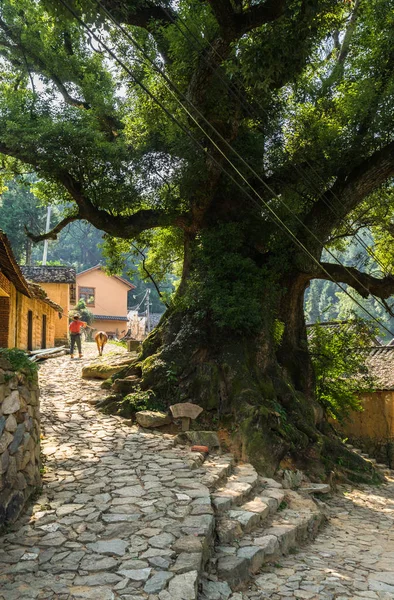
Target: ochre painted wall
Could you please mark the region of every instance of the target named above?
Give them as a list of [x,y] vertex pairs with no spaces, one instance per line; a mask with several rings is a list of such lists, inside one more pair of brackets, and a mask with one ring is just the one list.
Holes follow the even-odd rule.
[[[79,287],[86,287],[95,288],[95,302],[94,306],[88,306],[89,310],[94,314],[98,315],[115,316],[127,316],[127,295],[129,287],[118,279],[106,275],[103,271],[97,269],[84,273],[78,274],[76,278],[77,284],[77,302],[79,298]],[[114,327],[110,327],[108,330],[112,331]]]
[[127,321],[119,321],[111,320],[111,321],[95,319],[91,326],[98,331],[103,331],[107,333],[112,333],[116,334],[116,331],[119,336],[125,335],[127,328]]
[[55,322],[59,319],[57,311],[41,300],[28,297],[18,293],[17,312],[17,321],[18,325],[17,332],[16,346],[21,349],[27,350],[28,344],[28,311],[31,310],[33,314],[33,331],[32,342],[33,350],[42,348],[42,315],[47,315],[47,323],[46,348],[54,347],[55,343]]
[[364,438],[380,440],[394,436],[394,391],[381,391],[368,394],[363,394],[361,397],[364,410],[361,412],[352,412],[350,416],[350,420],[340,427],[341,433],[351,438]]
[[69,321],[68,317],[70,308],[70,284],[66,283],[40,283],[39,285],[45,290],[50,300],[52,300],[63,308],[63,313],[62,318],[56,319],[55,324],[55,343],[59,345],[68,343],[68,331]]
[[59,319],[58,312],[45,302],[39,299],[29,298],[23,294],[17,291],[13,283],[9,282],[7,287],[2,281],[2,290],[7,289],[8,296],[0,295],[0,347],[5,347],[12,348],[16,347],[24,350],[28,350],[28,311],[31,310],[33,314],[32,345],[33,350],[42,348],[42,316],[46,315],[47,320],[46,331],[46,348],[54,347],[55,337],[55,327]]

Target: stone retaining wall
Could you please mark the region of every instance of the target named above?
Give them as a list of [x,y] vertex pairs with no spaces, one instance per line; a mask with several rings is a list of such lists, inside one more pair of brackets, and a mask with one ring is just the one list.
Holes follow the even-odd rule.
[[20,514],[29,496],[41,485],[40,465],[40,433],[39,394],[37,374],[15,371],[7,359],[0,357],[0,527],[15,521]]

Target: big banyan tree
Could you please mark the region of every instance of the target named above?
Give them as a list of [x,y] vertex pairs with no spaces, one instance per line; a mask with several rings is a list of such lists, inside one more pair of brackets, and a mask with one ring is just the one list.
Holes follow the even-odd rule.
[[205,417],[225,428],[257,467],[272,474],[284,458],[294,464],[326,471],[336,467],[362,478],[365,469],[361,459],[352,457],[335,437],[316,398],[303,311],[304,292],[313,279],[329,279],[366,298],[371,295],[384,300],[394,293],[394,278],[387,272],[369,274],[321,256],[339,238],[351,237],[366,224],[376,223],[386,230],[389,247],[392,242],[390,230],[393,213],[391,179],[394,173],[393,109],[394,15],[392,0],[181,0],[177,2],[142,0],[0,0],[0,146],[4,171],[33,170],[39,178],[36,188],[43,199],[64,206],[64,218],[48,233],[28,232],[35,240],[54,239],[70,221],[86,220],[105,233],[106,253],[112,263],[121,265],[122,254],[132,243],[148,245],[160,264],[180,263],[180,286],[158,326],[144,344],[142,354],[128,372],[141,390],[151,390],[166,404],[191,400],[205,408]]

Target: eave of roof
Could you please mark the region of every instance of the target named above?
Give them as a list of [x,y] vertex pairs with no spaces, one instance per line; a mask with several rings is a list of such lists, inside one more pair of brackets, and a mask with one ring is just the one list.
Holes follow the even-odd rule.
[[5,233],[0,230],[0,269],[4,274],[8,280],[12,282],[17,290],[28,297],[31,297],[27,282],[24,277],[18,264],[17,263],[9,241]]
[[71,284],[76,282],[76,273],[74,267],[62,266],[25,266],[21,267],[22,273],[26,279],[35,283],[62,283]]
[[118,316],[100,315],[96,315],[95,313],[94,318],[96,320],[109,320],[126,321],[128,320],[126,316]]
[[[117,279],[124,284],[129,287],[130,290],[135,288],[137,287],[123,278],[117,275],[110,275],[112,276],[107,276]],[[91,271],[98,270],[104,270],[102,265],[97,265],[95,266],[85,270],[78,273],[77,274],[77,278],[81,275],[83,275]]]
[[31,296],[46,303],[59,313],[62,314],[63,312],[63,308],[48,297],[44,289],[38,284],[34,282],[29,282],[29,289],[31,293]]

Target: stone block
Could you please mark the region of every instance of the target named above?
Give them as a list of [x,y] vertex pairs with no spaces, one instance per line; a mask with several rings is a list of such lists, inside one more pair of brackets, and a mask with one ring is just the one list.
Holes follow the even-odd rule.
[[254,538],[253,544],[257,546],[264,551],[264,555],[267,557],[278,555],[279,551],[279,543],[277,537],[274,535],[266,535]]
[[220,442],[217,433],[214,431],[188,431],[180,433],[176,436],[175,441],[176,443],[184,445],[191,445],[208,446],[210,451],[220,448]]
[[198,571],[190,571],[187,573],[177,575],[170,580],[168,588],[169,597],[173,600],[196,600],[197,596],[197,589]]
[[175,564],[171,567],[171,571],[178,574],[187,572],[195,570],[200,571],[201,566],[202,562],[202,552],[196,553],[182,552],[177,558]]
[[5,428],[6,424],[7,417],[3,416],[1,416],[0,419],[0,436],[1,436]]
[[221,543],[229,543],[241,537],[242,537],[242,529],[240,524],[238,521],[223,519],[217,525],[216,529],[218,538]]
[[17,422],[14,415],[12,414],[10,414],[7,419],[5,425],[5,429],[11,433],[13,433],[16,431],[17,427]]
[[160,427],[164,425],[170,424],[172,420],[169,414],[163,412],[155,411],[144,410],[136,413],[135,417],[137,422],[141,427],[148,428],[155,428]]
[[242,510],[229,510],[228,515],[231,520],[235,520],[239,522],[244,532],[250,532],[251,530],[259,525],[261,518],[259,513],[246,511]]
[[174,577],[173,573],[166,571],[158,571],[147,581],[143,589],[146,593],[151,594],[155,594],[161,591],[166,586],[168,581]]
[[12,441],[13,440],[13,436],[10,432],[6,431],[5,430],[0,438],[0,454],[4,452]]
[[225,556],[218,559],[217,571],[218,577],[228,582],[232,588],[239,586],[249,579],[249,563],[247,559],[243,557],[233,556]]
[[17,519],[21,512],[23,508],[25,501],[25,497],[22,491],[17,491],[12,494],[12,496],[7,505],[5,513],[5,522],[12,523]]
[[25,427],[24,423],[22,423],[18,425],[17,426],[12,443],[9,446],[9,452],[12,456],[16,452],[23,441],[25,432]]
[[244,558],[248,560],[249,566],[249,571],[254,574],[259,571],[264,562],[265,554],[264,549],[257,546],[247,546],[240,548],[237,552],[237,556],[240,558]]
[[9,462],[9,454],[8,450],[5,450],[0,456],[0,474],[2,474],[6,472],[8,468]]
[[13,414],[20,410],[21,406],[21,401],[18,390],[14,390],[5,398],[2,404],[2,411],[4,415]]

